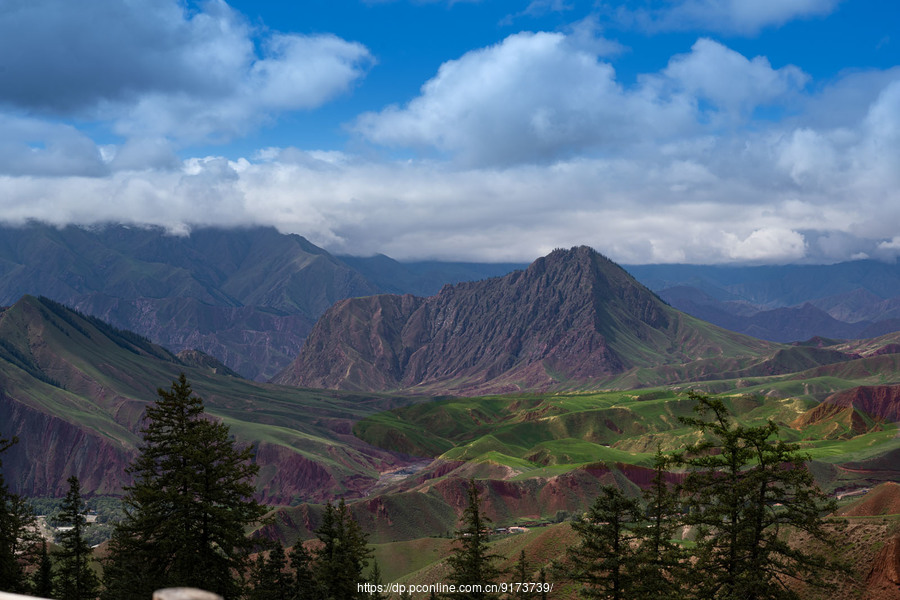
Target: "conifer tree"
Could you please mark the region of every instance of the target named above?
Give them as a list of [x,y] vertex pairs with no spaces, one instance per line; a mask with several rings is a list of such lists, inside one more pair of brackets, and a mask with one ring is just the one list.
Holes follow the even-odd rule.
[[513,582],[512,580],[513,590],[512,597],[516,600],[530,600],[536,597],[537,593],[526,584],[531,583],[529,564],[526,558],[524,550],[521,550],[519,557],[513,569]]
[[656,600],[679,599],[683,597],[682,587],[691,585],[686,581],[685,554],[681,547],[671,540],[680,526],[678,498],[674,490],[670,488],[666,480],[667,470],[673,461],[658,448],[653,462],[655,473],[650,486],[644,492],[646,526],[640,529],[636,560],[635,594],[639,597],[655,598]]
[[[30,561],[33,546],[37,544],[37,538],[33,531],[35,520],[34,514],[23,498],[10,492],[4,478],[2,468],[2,460],[0,460],[0,591],[17,592],[27,592],[28,583],[24,569]],[[18,438],[6,439],[0,437],[0,455],[17,443]]]
[[688,447],[677,459],[689,470],[681,488],[691,510],[683,521],[698,530],[695,569],[699,575],[696,588],[697,596],[706,599],[778,600],[798,598],[797,593],[787,585],[790,580],[799,580],[814,586],[824,585],[820,576],[830,565],[823,555],[791,548],[784,533],[799,529],[826,543],[830,542],[822,527],[821,515],[834,510],[834,505],[818,488],[804,462],[809,458],[799,453],[797,446],[777,439],[778,426],[770,421],[764,426],[748,427],[734,423],[721,400],[692,393],[690,397],[698,402],[695,409],[699,416],[682,420],[705,434],[703,441]]
[[293,594],[292,576],[286,571],[287,563],[283,546],[280,542],[276,542],[267,559],[261,552],[258,556],[251,579],[253,580],[253,588],[249,595],[249,600],[291,600]]
[[322,544],[316,552],[315,569],[315,577],[324,598],[331,600],[352,600],[365,598],[366,594],[357,585],[365,582],[363,572],[371,555],[367,547],[367,537],[353,517],[342,498],[337,507],[328,502],[323,517],[323,522],[315,532]]
[[237,447],[227,426],[206,417],[202,399],[195,395],[182,373],[169,389],[159,389],[156,402],[147,408],[140,455],[127,471],[134,477],[134,485],[127,487],[123,503],[125,518],[117,527],[110,545],[110,558],[106,566],[107,597],[119,600],[145,600],[157,588],[181,586],[199,587],[233,599],[241,594],[241,581],[237,575],[244,573],[253,544],[245,535],[246,528],[258,522],[266,510],[253,499],[254,490],[253,479],[259,468],[251,463],[252,447]]
[[312,556],[303,545],[301,540],[298,540],[292,549],[289,555],[291,569],[293,573],[292,584],[292,600],[316,600],[322,596],[315,580],[312,562]]
[[388,596],[378,591],[379,587],[383,585],[382,577],[380,572],[380,568],[377,560],[373,559],[373,563],[372,570],[369,577],[369,583],[373,584],[375,587],[372,592],[368,594],[368,600],[387,600]]
[[47,547],[46,540],[42,540],[41,547],[38,557],[38,565],[32,579],[32,586],[35,596],[42,598],[49,598],[53,597],[53,571],[52,562]]
[[635,587],[637,575],[637,560],[636,547],[638,535],[630,528],[642,518],[640,504],[637,499],[625,497],[617,487],[605,486],[583,520],[573,523],[572,527],[580,537],[579,544],[568,550],[566,568],[570,578],[585,585],[581,591],[582,597],[615,600],[622,600],[635,597]]
[[85,516],[85,507],[81,496],[80,483],[77,477],[73,476],[68,479],[69,490],[62,504],[59,519],[71,528],[60,532],[60,550],[56,553],[57,571],[55,585],[57,598],[61,600],[92,600],[98,597],[100,587],[98,579],[92,567],[92,550],[84,538],[87,522]]
[[458,588],[473,590],[468,592],[461,591],[449,595],[450,598],[461,600],[482,600],[498,597],[494,594],[489,594],[482,586],[495,583],[501,574],[501,570],[494,564],[502,557],[491,552],[488,546],[488,540],[491,521],[481,513],[479,493],[473,478],[469,483],[467,494],[467,505],[463,513],[460,527],[456,533],[456,546],[446,561],[451,570],[448,580]]
[[539,576],[538,580],[539,586],[539,596],[540,600],[547,600],[548,596],[548,589],[546,571],[545,567],[542,566],[539,571]]

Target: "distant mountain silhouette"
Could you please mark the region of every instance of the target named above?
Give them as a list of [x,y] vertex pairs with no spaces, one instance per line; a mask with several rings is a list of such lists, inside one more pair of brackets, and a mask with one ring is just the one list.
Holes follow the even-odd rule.
[[629,271],[674,307],[702,319],[734,331],[773,341],[784,342],[802,341],[815,336],[846,339],[872,337],[900,330],[900,269],[897,265],[867,260],[829,265],[798,265],[750,267],[684,265],[643,265],[626,267]]

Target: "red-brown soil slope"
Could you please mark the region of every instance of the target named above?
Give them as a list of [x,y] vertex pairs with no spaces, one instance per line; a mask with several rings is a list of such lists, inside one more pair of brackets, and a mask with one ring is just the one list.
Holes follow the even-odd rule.
[[835,393],[828,397],[820,404],[797,418],[791,425],[796,428],[819,427],[825,429],[820,434],[826,438],[849,437],[865,433],[879,427],[883,423],[900,421],[900,386],[889,386],[861,386]]
[[838,510],[835,514],[841,516],[868,517],[900,514],[900,484],[893,482],[886,482],[879,485],[867,493],[863,497],[849,505]]

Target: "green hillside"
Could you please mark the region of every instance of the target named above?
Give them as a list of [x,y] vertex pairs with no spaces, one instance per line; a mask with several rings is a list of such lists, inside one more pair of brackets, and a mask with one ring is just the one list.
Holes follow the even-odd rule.
[[[450,461],[490,462],[511,467],[519,479],[578,469],[596,463],[618,463],[647,468],[657,448],[672,452],[695,440],[696,433],[677,419],[691,415],[694,404],[686,398],[689,385],[625,391],[448,399],[391,410],[360,420],[354,431],[361,438],[374,445],[391,450],[398,443],[408,452]],[[722,398],[741,424],[758,425],[770,419],[783,426],[780,435],[787,441],[795,442],[816,461],[833,464],[870,459],[900,447],[896,424],[860,414],[856,430],[835,421],[797,424],[797,420],[829,393],[868,383],[870,379],[813,378],[807,381],[792,376],[711,382],[693,387],[710,388]]]
[[260,464],[259,494],[271,504],[330,498],[339,495],[357,495],[377,479],[379,469],[395,463],[395,457],[347,435],[356,419],[398,405],[398,401],[385,396],[287,388],[216,374],[214,370],[187,366],[169,352],[132,333],[119,331],[96,319],[84,316],[49,300],[27,296],[0,314],[0,417],[5,435],[18,435],[21,441],[4,461],[12,488],[31,496],[59,495],[68,475],[78,474],[86,493],[116,494],[128,480],[124,471],[138,444],[144,406],[156,398],[156,391],[185,372],[196,393],[205,399],[208,412],[227,423],[239,441],[257,445],[256,461]]

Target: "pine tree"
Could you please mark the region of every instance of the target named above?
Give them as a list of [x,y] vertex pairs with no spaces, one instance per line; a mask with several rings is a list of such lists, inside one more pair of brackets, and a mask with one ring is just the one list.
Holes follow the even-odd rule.
[[303,545],[302,541],[298,540],[292,549],[289,555],[290,563],[293,574],[292,583],[291,587],[292,591],[291,600],[316,600],[322,596],[315,580],[314,575],[312,561],[312,557]]
[[629,527],[642,520],[640,503],[635,499],[625,497],[617,487],[605,486],[583,520],[572,524],[572,528],[579,536],[579,544],[568,550],[566,568],[570,578],[585,585],[581,591],[582,597],[616,600],[635,597],[635,588],[637,573],[637,560],[636,547],[638,535]]
[[681,419],[705,434],[703,441],[688,447],[678,458],[689,470],[681,488],[690,509],[684,521],[698,530],[695,568],[699,576],[696,589],[698,597],[706,599],[778,600],[797,598],[797,593],[786,584],[791,580],[799,580],[815,586],[823,585],[821,575],[830,565],[824,556],[791,548],[783,534],[791,530],[801,530],[826,543],[830,542],[822,527],[821,515],[834,510],[834,504],[817,488],[805,462],[809,458],[799,453],[797,446],[777,439],[778,427],[771,421],[762,426],[748,427],[734,423],[721,400],[691,393],[699,417]]
[[[25,570],[33,553],[32,549],[37,543],[37,537],[33,530],[35,519],[33,512],[22,497],[9,491],[3,475],[1,459],[0,462],[0,591],[26,593],[28,585]],[[18,442],[18,438],[6,439],[0,437],[0,455]]]
[[380,568],[377,560],[373,559],[373,565],[368,581],[375,586],[372,592],[368,594],[368,600],[387,600],[388,596],[379,592],[379,587],[383,585],[382,577],[380,572]]
[[77,477],[73,476],[68,479],[69,489],[61,507],[59,518],[71,528],[60,533],[60,549],[56,554],[57,570],[55,586],[57,597],[61,600],[91,600],[97,598],[100,586],[98,578],[92,568],[92,550],[84,538],[87,522],[84,515],[85,507],[81,496],[80,483]]
[[524,550],[521,550],[519,557],[513,569],[513,581],[511,582],[513,587],[513,598],[516,600],[531,600],[537,596],[537,592],[526,584],[531,583],[529,565]]
[[473,590],[468,592],[459,592],[448,595],[450,598],[462,600],[481,600],[498,597],[493,594],[489,594],[482,586],[495,583],[502,573],[495,563],[502,557],[490,552],[488,545],[490,522],[481,512],[479,493],[474,480],[470,480],[467,492],[467,506],[464,510],[460,528],[456,532],[457,545],[447,560],[451,571],[448,577],[448,582],[455,585],[457,589],[461,587]]
[[365,583],[363,572],[371,555],[367,547],[367,537],[353,518],[342,498],[336,507],[329,502],[326,506],[321,526],[315,532],[322,544],[316,552],[315,569],[315,578],[324,597],[331,600],[352,600],[365,598],[366,594],[358,588],[358,584]]
[[32,578],[32,586],[35,596],[42,598],[51,598],[53,595],[53,568],[46,541],[42,540],[38,561],[38,566]]
[[259,521],[266,510],[253,499],[254,489],[252,481],[259,468],[251,463],[252,447],[238,448],[229,435],[229,427],[205,416],[202,399],[194,395],[184,375],[167,390],[159,388],[157,401],[147,409],[140,455],[127,471],[134,477],[134,485],[127,487],[123,503],[125,518],[113,534],[107,566],[107,597],[124,600],[148,598],[154,589],[179,586],[199,587],[233,599],[240,594],[241,582],[239,577],[246,569],[248,555],[254,544],[245,536],[245,529]]
[[635,580],[635,592],[638,597],[651,597],[657,600],[678,599],[683,597],[682,587],[688,585],[685,558],[685,554],[681,547],[672,541],[676,531],[680,526],[678,497],[666,481],[667,470],[671,464],[671,458],[661,452],[658,447],[654,462],[655,474],[650,486],[644,492],[646,526],[640,530],[636,559],[637,570]]
[[292,576],[286,571],[287,563],[283,546],[280,542],[277,542],[266,559],[260,552],[252,573],[253,588],[249,595],[249,600],[291,600],[293,594]]

